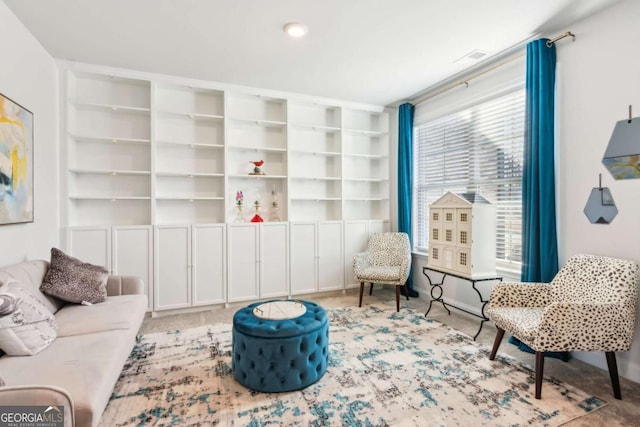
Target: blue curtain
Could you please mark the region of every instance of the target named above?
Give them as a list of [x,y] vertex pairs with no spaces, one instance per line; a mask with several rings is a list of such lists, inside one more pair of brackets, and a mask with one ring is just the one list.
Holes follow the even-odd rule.
[[541,39],[529,43],[527,47],[525,148],[522,189],[523,217],[523,262],[521,280],[525,282],[550,282],[558,271],[558,260],[556,230],[554,159],[554,134],[555,74],[556,54],[555,45],[548,47],[546,43],[547,39]]
[[[555,76],[556,54],[555,44],[550,47],[546,45],[547,39],[539,39],[528,44],[526,54],[526,111],[525,144],[522,191],[523,225],[522,249],[523,253],[521,278],[522,282],[550,282],[558,271],[558,261],[556,227],[554,160]],[[528,347],[512,337],[510,341],[525,351],[534,352]],[[547,353],[548,356],[563,357],[563,353]]]
[[[400,105],[399,112],[398,158],[398,227],[400,232],[406,232],[411,240],[412,234],[411,230],[412,222],[412,201],[413,171],[413,128],[414,106],[409,103]],[[413,289],[413,282],[410,274],[407,284],[410,297],[419,297],[418,292]]]

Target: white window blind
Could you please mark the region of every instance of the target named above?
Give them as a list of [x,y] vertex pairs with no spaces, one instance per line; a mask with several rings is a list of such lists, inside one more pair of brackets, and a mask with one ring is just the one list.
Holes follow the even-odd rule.
[[521,188],[524,136],[525,93],[522,88],[507,94],[414,127],[414,233],[413,240],[416,250],[427,253],[429,222],[428,206],[448,191],[457,192],[477,191],[496,206],[497,220],[496,259],[506,263],[518,265],[521,261]]

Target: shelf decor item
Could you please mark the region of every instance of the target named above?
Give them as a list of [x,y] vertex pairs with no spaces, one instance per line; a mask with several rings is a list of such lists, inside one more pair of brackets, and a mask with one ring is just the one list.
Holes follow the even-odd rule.
[[254,205],[255,213],[250,222],[264,222],[263,218],[259,215],[260,204],[259,200],[254,201]]
[[248,175],[265,175],[265,174],[260,168],[264,163],[263,159],[258,161],[250,161],[254,166],[253,172],[252,172]]
[[0,225],[33,222],[34,218],[33,166],[33,113],[0,93]]
[[632,118],[632,106],[629,104],[629,115],[628,119],[618,121],[615,126],[602,161],[605,166],[616,180],[623,179],[635,179],[640,178],[640,117],[636,118]]
[[234,220],[234,222],[238,223],[239,222],[244,222],[244,218],[242,213],[243,211],[243,204],[244,196],[242,190],[240,190],[236,192],[236,207],[237,211],[236,216]]
[[495,261],[496,245],[496,207],[476,192],[458,193],[448,192],[429,206],[429,255],[427,268],[454,274],[474,280],[496,276],[496,265]]
[[269,218],[269,221],[274,222],[280,222],[279,211],[278,198],[277,193],[274,186],[271,193],[272,195],[272,200]]

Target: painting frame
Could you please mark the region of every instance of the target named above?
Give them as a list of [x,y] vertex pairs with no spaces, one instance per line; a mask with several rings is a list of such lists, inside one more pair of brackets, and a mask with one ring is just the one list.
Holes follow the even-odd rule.
[[32,112],[4,94],[0,92],[0,226],[29,223],[33,223],[35,219],[34,206],[34,116]]

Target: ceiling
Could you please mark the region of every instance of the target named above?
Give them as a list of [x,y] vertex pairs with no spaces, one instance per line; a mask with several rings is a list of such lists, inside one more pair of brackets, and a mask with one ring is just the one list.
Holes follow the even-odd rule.
[[[54,58],[214,81],[375,104],[388,105],[409,97],[479,62],[469,59],[457,60],[476,50],[487,53],[483,60],[539,34],[547,35],[568,30],[567,26],[614,3],[619,0],[439,0],[77,0],[3,0]],[[293,21],[303,22],[310,30],[304,39],[291,39],[283,31],[283,25]]]

